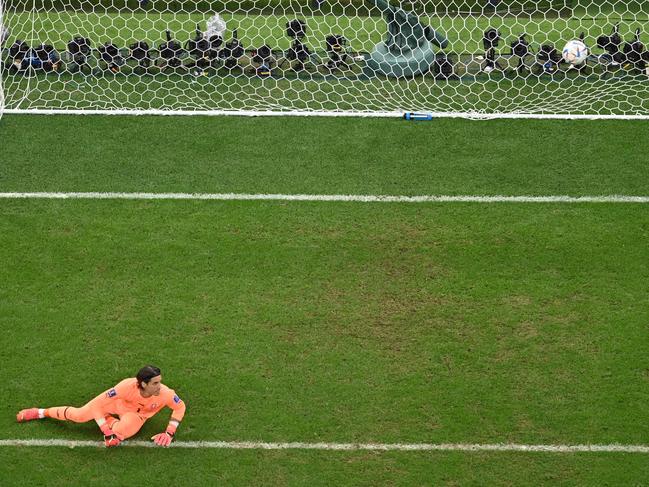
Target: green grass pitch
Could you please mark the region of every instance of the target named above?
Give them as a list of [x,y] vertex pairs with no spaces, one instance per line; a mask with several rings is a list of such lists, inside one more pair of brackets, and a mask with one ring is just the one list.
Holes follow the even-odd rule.
[[[81,404],[149,362],[161,366],[165,383],[176,389],[189,407],[178,440],[422,443],[647,444],[649,280],[649,208],[644,204],[393,203],[59,200],[0,199],[0,362],[0,439],[100,440],[98,427],[50,421],[16,424],[14,415],[20,407]],[[642,136],[647,122],[597,121],[493,121],[437,120],[425,124],[397,120],[308,118],[7,116],[0,120],[0,191],[83,191],[433,195],[647,195],[649,141]],[[3,485],[127,485],[160,479],[180,485],[641,485],[649,478],[646,453],[385,452],[49,448],[0,446],[0,477]],[[169,413],[163,412],[146,423],[137,440],[163,430]]]

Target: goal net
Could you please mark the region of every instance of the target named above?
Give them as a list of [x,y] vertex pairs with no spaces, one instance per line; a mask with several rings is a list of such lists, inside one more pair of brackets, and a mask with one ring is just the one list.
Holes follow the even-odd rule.
[[410,112],[472,117],[584,117],[649,118],[649,56],[643,44],[648,41],[649,1],[631,0],[357,0],[0,0],[1,58],[0,105],[6,113],[84,113],[241,114],[392,115]]

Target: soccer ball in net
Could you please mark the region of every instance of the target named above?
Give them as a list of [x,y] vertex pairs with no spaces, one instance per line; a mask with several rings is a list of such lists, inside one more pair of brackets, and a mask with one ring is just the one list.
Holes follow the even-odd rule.
[[585,63],[589,54],[589,50],[583,41],[575,39],[568,42],[563,49],[562,54],[563,60],[573,66],[579,66]]

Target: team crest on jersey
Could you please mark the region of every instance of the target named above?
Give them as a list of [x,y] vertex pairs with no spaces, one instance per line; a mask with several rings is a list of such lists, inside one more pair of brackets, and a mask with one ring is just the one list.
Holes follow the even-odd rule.
[[173,398],[174,403],[179,404],[181,401],[181,399],[176,395],[174,395]]
[[114,389],[110,389],[106,394],[106,395],[108,398],[112,398],[116,396],[117,394],[116,390]]
[[152,403],[154,404],[151,404],[150,408],[152,409],[156,409],[158,407],[157,403]]

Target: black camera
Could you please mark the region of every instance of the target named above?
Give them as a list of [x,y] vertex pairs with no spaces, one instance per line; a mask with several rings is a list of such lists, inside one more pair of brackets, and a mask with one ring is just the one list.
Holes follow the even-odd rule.
[[81,36],[75,36],[67,45],[68,51],[72,57],[72,67],[71,71],[75,72],[78,71],[83,71],[83,68],[87,66],[90,70],[87,60],[88,57],[92,52],[90,40]]
[[46,72],[56,71],[58,69],[59,61],[59,55],[52,45],[46,44],[42,44],[34,48],[34,56],[32,60],[32,66],[41,69]]
[[484,71],[488,73],[497,67],[502,70],[502,67],[495,61],[495,48],[498,47],[501,37],[498,30],[491,28],[483,33],[483,44],[485,51],[485,66]]
[[286,23],[286,31],[288,37],[294,39],[299,40],[303,39],[306,35],[307,30],[307,26],[305,21],[300,19],[295,19]]
[[269,45],[262,45],[260,48],[256,49],[252,57],[252,62],[259,64],[265,64],[270,65],[272,61],[273,57],[272,50]]
[[182,61],[179,59],[182,52],[182,45],[177,41],[173,40],[170,31],[166,29],[166,41],[159,46],[159,53],[164,62],[163,70],[166,67],[176,68],[182,66]]
[[29,65],[29,60],[28,56],[30,49],[27,43],[19,39],[10,46],[8,53],[9,53],[9,58],[6,65],[8,71],[13,74],[27,69]]
[[541,46],[537,55],[537,62],[540,67],[541,72],[544,73],[551,74],[556,72],[562,59],[561,55],[552,44],[545,44]]
[[455,58],[450,54],[447,54],[442,52],[437,52],[435,58],[433,65],[433,74],[434,78],[438,80],[442,80],[457,79],[457,77],[454,73]]
[[187,41],[185,46],[187,50],[191,56],[198,60],[202,59],[208,56],[210,49],[210,43],[204,36],[200,29],[199,25],[197,24],[194,38]]
[[596,45],[606,51],[612,58],[613,62],[620,64],[624,61],[624,56],[621,51],[622,39],[618,32],[619,24],[615,24],[610,35],[605,35],[599,36],[596,40]]
[[[300,19],[295,19],[286,23],[286,30],[287,36],[293,40],[291,46],[284,54],[284,58],[290,62],[291,66],[294,71],[300,71],[305,69],[305,64],[309,59],[311,54],[310,50],[302,41],[306,35],[307,31],[307,26],[305,21]],[[281,66],[284,61],[282,61]]]
[[495,29],[491,28],[484,32],[483,37],[483,44],[485,51],[498,47],[501,37],[499,31]]
[[529,42],[525,38],[527,34],[521,34],[518,39],[511,44],[512,54],[518,57],[523,58],[530,54],[530,49]]
[[526,69],[525,58],[532,53],[529,43],[525,38],[527,34],[521,34],[518,39],[511,43],[511,47],[512,55],[519,59],[516,68],[519,73]]
[[272,75],[272,66],[274,62],[273,52],[270,46],[266,45],[262,45],[262,46],[255,50],[251,59],[251,61],[257,65],[255,69],[256,74],[260,77],[268,77]]
[[73,55],[73,56],[78,55],[88,56],[91,52],[91,44],[90,40],[81,36],[75,36],[67,45],[69,53]]
[[197,24],[194,38],[187,41],[184,47],[194,60],[193,66],[197,68],[195,72],[196,75],[206,74],[206,69],[210,67],[212,60],[218,58],[219,50],[223,42],[222,36],[214,35],[207,40],[202,32],[199,25]]
[[219,51],[223,43],[223,38],[218,35],[212,35],[208,40],[209,49],[207,56],[210,59],[217,59],[219,56]]
[[623,53],[625,60],[625,68],[630,69],[636,69],[642,71],[646,68],[645,53],[645,48],[643,44],[640,40],[640,27],[635,32],[633,39],[629,42],[626,42],[623,47]]
[[118,48],[112,43],[108,42],[98,48],[100,55],[102,61],[106,64],[107,68],[114,73],[118,72],[120,67],[124,62],[123,58],[120,53]]
[[238,39],[238,33],[236,29],[233,32],[233,38],[228,42],[225,45],[218,53],[218,57],[223,60],[226,68],[231,69],[238,65],[239,59],[245,55],[245,49]]
[[149,44],[145,41],[138,41],[129,45],[129,54],[130,58],[134,59],[138,62],[138,67],[145,69],[149,67],[151,63],[150,52]]
[[348,56],[346,52],[347,39],[341,35],[336,35],[332,34],[325,38],[326,50],[329,57],[327,64],[327,68],[331,70],[338,69],[345,69],[349,67],[347,62]]
[[305,63],[309,60],[311,53],[308,47],[298,40],[295,40],[292,45],[289,49],[286,54],[286,58],[290,61],[296,61],[292,64],[292,68],[296,71],[299,71],[305,69]]

